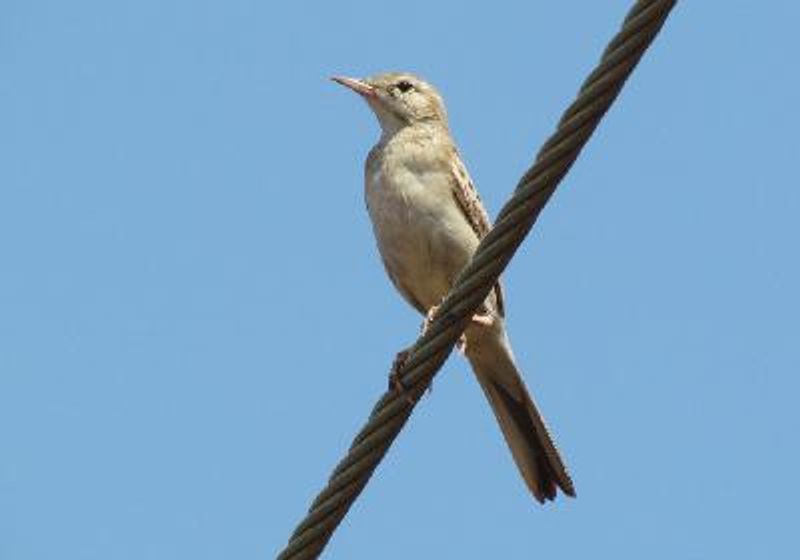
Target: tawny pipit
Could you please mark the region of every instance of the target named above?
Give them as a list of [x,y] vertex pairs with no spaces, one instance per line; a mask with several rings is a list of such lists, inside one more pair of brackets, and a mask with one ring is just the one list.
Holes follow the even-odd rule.
[[[456,277],[472,257],[480,240],[490,229],[489,218],[461,160],[450,134],[443,100],[434,88],[414,75],[403,73],[389,73],[361,80],[334,76],[335,81],[359,93],[377,116],[382,130],[381,138],[368,155],[365,172],[366,200],[379,250],[390,279],[405,299],[423,315],[428,317],[449,291]],[[504,325],[504,298],[499,282],[465,331],[465,353],[489,402],[524,480],[539,502],[555,499],[557,486],[567,495],[575,496],[573,484],[543,420],[517,368]]]

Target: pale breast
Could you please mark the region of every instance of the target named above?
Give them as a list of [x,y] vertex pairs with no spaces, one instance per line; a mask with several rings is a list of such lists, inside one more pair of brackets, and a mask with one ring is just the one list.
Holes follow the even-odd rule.
[[379,249],[389,275],[398,290],[416,307],[424,311],[439,303],[449,290],[455,278],[471,257],[479,241],[453,197],[450,170],[446,164],[417,146],[406,147],[388,144],[373,151],[369,158],[366,173],[366,201]]

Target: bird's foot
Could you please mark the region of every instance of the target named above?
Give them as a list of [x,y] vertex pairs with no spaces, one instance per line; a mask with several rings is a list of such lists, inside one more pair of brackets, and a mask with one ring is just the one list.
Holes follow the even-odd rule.
[[434,320],[435,315],[439,308],[439,305],[433,305],[428,311],[425,317],[421,326],[421,334],[424,335],[426,334]]
[[462,354],[466,354],[467,342],[466,336],[467,335],[463,334],[459,337],[459,339],[456,343],[456,347]]
[[[490,311],[482,311],[474,314],[470,321],[479,325],[489,327],[493,325],[496,320]],[[421,328],[421,332],[423,335],[427,332],[434,320],[440,306],[438,305],[433,305],[428,311],[423,321]]]
[[487,312],[483,313],[475,313],[471,319],[473,323],[484,326],[489,327],[493,325],[495,321],[494,317],[492,316],[491,312]]
[[[471,322],[485,327],[491,327],[494,323],[495,319],[489,311],[485,313],[475,313],[471,319]],[[467,339],[465,334],[462,334],[455,346],[465,355],[467,348]]]

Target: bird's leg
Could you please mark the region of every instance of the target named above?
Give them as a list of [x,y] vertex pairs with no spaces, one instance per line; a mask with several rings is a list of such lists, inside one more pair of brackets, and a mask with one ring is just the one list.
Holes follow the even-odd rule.
[[[401,379],[400,372],[406,361],[410,352],[408,348],[397,353],[392,365],[389,376],[389,390],[393,389],[405,397],[408,403],[414,405],[414,400],[411,396],[407,388],[403,383]],[[430,308],[427,313],[421,326],[421,334],[424,335],[427,331],[439,306],[438,305]],[[432,392],[432,383],[427,390]]]
[[393,389],[403,396],[409,404],[413,406],[415,404],[413,399],[405,386],[402,382],[400,375],[400,371],[404,365],[410,352],[408,348],[397,353],[392,365],[389,376],[389,390]]

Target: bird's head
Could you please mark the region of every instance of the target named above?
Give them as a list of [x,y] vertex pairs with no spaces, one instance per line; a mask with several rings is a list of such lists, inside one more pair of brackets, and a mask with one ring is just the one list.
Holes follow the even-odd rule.
[[422,123],[429,123],[447,126],[447,118],[443,100],[435,88],[418,77],[408,73],[385,73],[362,79],[336,76],[331,79],[363,96],[377,117],[384,132],[391,134],[407,126]]

